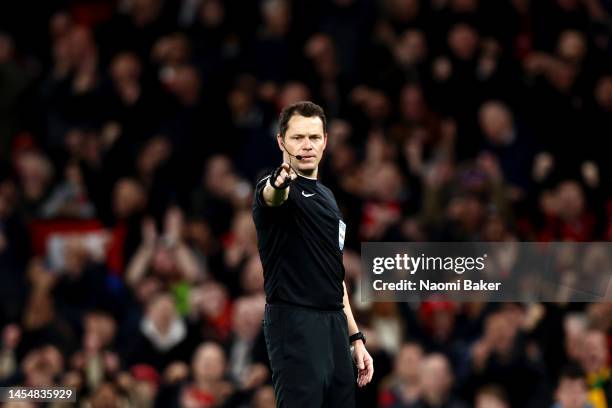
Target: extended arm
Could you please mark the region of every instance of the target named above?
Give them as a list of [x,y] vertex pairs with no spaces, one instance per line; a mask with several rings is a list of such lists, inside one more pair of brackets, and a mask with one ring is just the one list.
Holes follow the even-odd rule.
[[263,198],[266,205],[272,207],[280,206],[282,204],[286,201],[289,195],[289,186],[283,189],[274,188],[270,183],[275,183],[276,186],[280,186],[285,182],[287,178],[294,180],[297,176],[287,163],[282,163],[280,172],[274,180],[272,175],[267,181],[263,191]]
[[145,275],[152,259],[154,251],[154,245],[146,243],[142,243],[128,264],[126,271],[126,281],[128,285],[133,288],[137,286]]

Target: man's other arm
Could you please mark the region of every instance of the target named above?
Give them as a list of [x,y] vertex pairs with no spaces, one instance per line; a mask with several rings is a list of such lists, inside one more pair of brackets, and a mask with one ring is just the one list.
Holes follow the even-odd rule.
[[[366,349],[362,340],[357,340],[354,344],[353,358],[356,364],[358,371],[357,383],[359,387],[363,387],[371,381],[374,371],[373,360],[372,358]],[[344,293],[343,298],[344,309],[347,319],[349,336],[358,332],[359,330],[351,310],[350,303],[345,283],[343,282]]]
[[348,330],[349,336],[353,335],[359,331],[357,324],[353,316],[347,291],[345,283],[343,282],[344,293],[343,297],[344,311],[346,315],[348,324]]

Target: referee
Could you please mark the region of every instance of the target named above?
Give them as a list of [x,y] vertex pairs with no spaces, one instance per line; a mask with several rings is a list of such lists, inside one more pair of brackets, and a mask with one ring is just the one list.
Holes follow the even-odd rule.
[[[263,264],[267,305],[264,317],[264,333],[272,370],[277,406],[283,408],[350,408],[355,407],[355,381],[361,387],[370,382],[373,374],[373,360],[365,348],[365,338],[358,329],[352,314],[344,282],[343,251],[346,226],[332,192],[317,180],[318,166],[327,143],[326,118],[321,107],[311,102],[298,102],[284,108],[280,115],[279,131],[277,141],[285,162],[271,174],[257,183],[253,207],[253,216],[257,231],[259,253]],[[357,380],[354,373],[350,345],[354,346],[352,355],[357,367]]]

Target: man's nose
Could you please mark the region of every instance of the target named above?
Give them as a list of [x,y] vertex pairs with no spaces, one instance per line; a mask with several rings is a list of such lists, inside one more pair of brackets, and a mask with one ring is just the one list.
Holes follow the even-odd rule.
[[311,140],[307,138],[305,138],[305,141],[302,147],[305,150],[312,150],[313,147],[312,144]]

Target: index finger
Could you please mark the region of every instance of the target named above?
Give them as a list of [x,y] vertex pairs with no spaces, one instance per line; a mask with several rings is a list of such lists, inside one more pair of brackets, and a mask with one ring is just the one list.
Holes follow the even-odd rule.
[[283,165],[287,165],[287,166],[286,170],[289,177],[293,180],[294,180],[297,178],[297,174],[294,168],[288,164],[287,163],[283,163]]
[[373,363],[372,362],[368,362],[367,364],[366,362],[367,376],[367,383],[368,383],[372,380],[374,371]]

